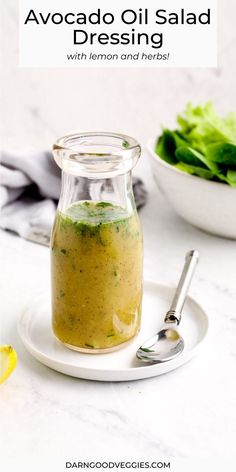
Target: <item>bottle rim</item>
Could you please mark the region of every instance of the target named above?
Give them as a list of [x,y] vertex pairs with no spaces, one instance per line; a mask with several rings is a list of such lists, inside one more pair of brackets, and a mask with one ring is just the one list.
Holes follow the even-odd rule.
[[107,132],[87,132],[83,133],[76,133],[68,134],[56,140],[53,146],[53,153],[55,161],[64,172],[80,176],[101,177],[110,177],[128,172],[135,166],[141,154],[141,147],[135,139],[127,135]]
[[[53,151],[60,150],[70,151],[73,155],[82,156],[88,155],[94,156],[98,155],[99,157],[106,156],[113,156],[122,153],[124,158],[126,154],[130,154],[130,151],[137,151],[137,153],[141,152],[141,147],[137,140],[129,135],[117,133],[107,132],[85,132],[81,133],[73,133],[67,134],[61,137],[56,140],[53,146]],[[100,146],[114,148],[114,150],[107,152],[100,152],[96,151],[96,147]],[[95,140],[103,139],[108,141],[103,143]],[[89,150],[89,148],[93,148],[94,146],[94,150]],[[116,140],[116,142],[112,142],[112,140]]]

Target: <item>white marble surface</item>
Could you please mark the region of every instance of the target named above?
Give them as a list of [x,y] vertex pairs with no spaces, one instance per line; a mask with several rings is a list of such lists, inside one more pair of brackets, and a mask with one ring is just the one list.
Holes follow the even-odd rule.
[[[59,451],[66,457],[82,458],[96,456],[106,460],[109,452],[117,459],[121,459],[125,454],[132,458],[138,454],[142,457],[186,458],[205,457],[215,458],[235,456],[236,430],[236,243],[204,234],[178,218],[159,194],[151,177],[145,152],[136,172],[144,178],[149,194],[149,202],[141,213],[145,243],[145,276],[154,278],[161,283],[175,283],[185,251],[195,246],[201,252],[201,261],[190,292],[205,307],[210,319],[210,330],[206,351],[180,369],[161,377],[132,383],[96,383],[69,378],[44,367],[31,357],[23,347],[16,330],[16,321],[23,308],[38,288],[42,288],[49,283],[49,253],[47,248],[38,246],[6,233],[0,232],[1,256],[0,284],[1,288],[0,341],[14,345],[19,355],[18,367],[9,380],[1,386],[0,397],[1,438],[0,443],[1,453],[15,457],[23,453],[34,459],[48,454],[56,457]],[[57,136],[71,129],[85,130],[94,129],[123,131],[135,136],[144,144],[154,134],[162,122],[172,122],[175,115],[188,100],[214,100],[219,110],[223,112],[236,107],[235,76],[236,71],[235,54],[236,47],[235,18],[236,9],[234,0],[220,1],[220,68],[216,70],[75,70],[42,70],[19,69],[17,63],[17,0],[2,1],[3,69],[1,76],[1,148],[48,148]]]
[[24,348],[16,330],[16,321],[23,308],[33,296],[35,291],[49,283],[49,249],[25,241],[15,236],[1,232],[2,259],[1,272],[1,340],[14,346],[19,354],[18,367],[10,379],[1,388],[0,412],[2,436],[1,446],[5,452],[17,454],[24,452],[35,457],[39,454],[55,454],[58,450],[66,456],[90,456],[94,454],[106,459],[108,452],[119,458],[127,452],[133,458],[138,452],[143,457],[191,458],[196,456],[227,457],[235,454],[236,427],[236,378],[235,374],[236,360],[235,335],[236,329],[236,243],[205,234],[183,222],[172,211],[157,190],[147,167],[144,179],[149,189],[149,203],[141,212],[145,244],[145,277],[151,277],[162,283],[174,284],[179,273],[185,251],[196,246],[201,254],[201,260],[190,292],[204,307],[210,317],[210,331],[205,350],[188,364],[173,372],[161,377],[128,383],[97,383],[70,378],[46,368],[31,357]]

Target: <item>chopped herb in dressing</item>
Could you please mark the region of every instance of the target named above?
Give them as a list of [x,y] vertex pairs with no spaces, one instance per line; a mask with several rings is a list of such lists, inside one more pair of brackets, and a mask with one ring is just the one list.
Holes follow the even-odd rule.
[[58,212],[53,230],[52,245],[54,249],[51,253],[52,261],[52,295],[53,317],[53,330],[57,338],[68,345],[84,349],[108,349],[128,341],[137,334],[140,324],[142,293],[142,239],[139,220],[136,212],[128,213],[126,209],[107,202],[94,202],[86,201],[73,204],[64,212]]

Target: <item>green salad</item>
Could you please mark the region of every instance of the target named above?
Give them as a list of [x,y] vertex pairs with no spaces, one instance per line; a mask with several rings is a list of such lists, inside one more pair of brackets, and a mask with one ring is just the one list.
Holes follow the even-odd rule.
[[222,182],[231,186],[236,187],[236,114],[231,113],[224,118],[219,117],[212,104],[209,101],[206,105],[194,107],[189,103],[183,115],[179,115],[177,118],[178,127],[174,130],[164,129],[156,144],[155,153],[165,161],[180,170],[190,174],[198,176],[205,179]]

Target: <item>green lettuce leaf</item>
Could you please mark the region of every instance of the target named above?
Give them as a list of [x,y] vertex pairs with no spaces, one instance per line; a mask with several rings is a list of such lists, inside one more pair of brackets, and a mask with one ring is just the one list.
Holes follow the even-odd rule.
[[235,171],[236,169],[236,145],[228,143],[218,143],[220,144],[215,144],[207,146],[206,150],[206,154],[207,158],[213,162],[220,164],[224,166],[235,166]]
[[175,167],[180,170],[189,174],[198,176],[205,179],[210,180],[214,178],[214,174],[210,171],[206,169],[204,169],[200,167],[195,166],[186,164],[187,163],[180,163],[176,164]]
[[229,184],[230,185],[234,187],[236,187],[236,170],[228,170],[227,175],[227,180]]
[[177,117],[178,128],[174,130],[170,130],[165,128],[156,145],[156,153],[165,161],[183,171],[207,179],[212,179],[236,187],[236,114],[232,113],[223,118],[218,115],[213,107],[212,103],[208,102],[203,106],[195,106],[188,104],[183,114]]
[[164,160],[170,164],[174,164],[178,161],[177,160],[175,156],[176,145],[174,137],[172,132],[168,130],[164,130],[162,135],[159,139],[156,145],[156,154],[158,155]]
[[179,147],[176,151],[176,156],[179,162],[182,162],[191,165],[204,168],[209,169],[214,173],[217,174],[218,172],[218,167],[215,163],[210,161],[208,158],[198,151],[190,147]]

